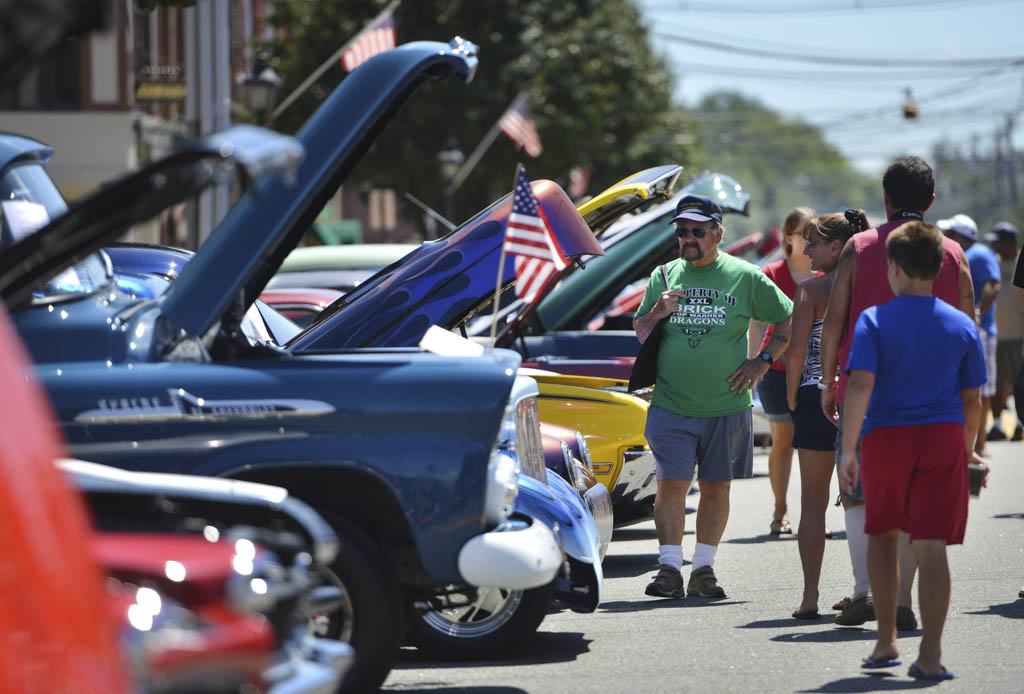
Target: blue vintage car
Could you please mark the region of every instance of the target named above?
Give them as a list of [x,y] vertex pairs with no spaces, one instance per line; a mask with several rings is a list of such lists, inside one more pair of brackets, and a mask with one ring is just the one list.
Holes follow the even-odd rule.
[[[522,496],[553,496],[558,484],[544,469],[534,398],[526,391],[514,393],[519,356],[501,349],[473,358],[439,356],[416,349],[343,351],[297,354],[281,349],[254,309],[254,298],[400,104],[424,81],[451,75],[471,79],[477,61],[471,44],[457,40],[449,44],[418,42],[374,57],[348,76],[297,135],[305,156],[290,176],[272,173],[258,179],[165,294],[154,300],[118,289],[104,253],[92,253],[160,205],[172,205],[220,176],[227,158],[258,171],[259,154],[295,152],[253,134],[249,142],[222,140],[184,151],[139,172],[68,210],[42,168],[48,150],[24,138],[4,137],[0,160],[0,190],[4,198],[32,204],[4,214],[4,241],[0,261],[0,291],[37,364],[35,375],[47,389],[74,456],[124,468],[228,477],[277,484],[320,511],[341,539],[341,552],[333,567],[350,600],[327,618],[325,633],[353,644],[357,659],[343,685],[345,691],[367,691],[384,681],[410,618],[451,613],[476,599],[476,620],[499,612],[493,601],[481,602],[483,588],[502,596],[500,618],[485,622],[484,637],[521,637],[538,619],[517,619],[530,591],[560,589],[579,594],[600,579],[599,565],[591,565],[592,580],[573,573],[547,524],[513,511],[518,491],[515,463],[538,483]],[[570,552],[586,516],[551,505],[550,513],[581,521],[565,527],[560,540]],[[588,252],[586,240],[569,234],[560,240],[569,254]],[[451,615],[435,624],[435,632],[466,621]],[[466,628],[449,639],[469,642],[477,632]],[[589,542],[581,530],[578,545]]]
[[[503,587],[481,588],[440,609],[425,612],[410,624],[410,641],[444,658],[473,658],[495,653],[516,637],[534,630],[545,616],[553,597],[577,612],[593,612],[600,601],[603,578],[601,559],[610,537],[612,514],[610,496],[601,488],[581,492],[568,482],[573,478],[572,461],[561,460],[561,469],[540,470],[546,463],[535,458],[536,446],[516,447],[516,432],[536,432],[536,423],[524,421],[534,411],[539,388],[532,378],[518,375],[512,389],[507,410],[507,422],[516,421],[516,428],[506,427],[499,434],[499,446],[510,463],[520,470],[517,481],[519,490],[514,509],[518,513],[540,520],[554,531],[567,555],[568,574],[532,591],[512,591]],[[160,297],[195,255],[187,250],[143,244],[121,244],[104,249],[112,265],[114,280],[122,290],[151,298]],[[242,326],[243,333],[271,335],[276,344],[284,344],[301,330],[257,298]],[[576,440],[569,443],[583,454],[586,444]],[[516,458],[517,447],[524,459]]]

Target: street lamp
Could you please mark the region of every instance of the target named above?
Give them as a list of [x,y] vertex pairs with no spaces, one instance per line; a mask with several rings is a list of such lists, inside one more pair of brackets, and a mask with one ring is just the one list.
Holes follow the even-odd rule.
[[453,222],[454,212],[453,205],[454,190],[452,184],[456,176],[460,170],[465,159],[464,155],[458,148],[457,143],[454,137],[449,137],[446,142],[446,148],[439,152],[437,156],[441,178],[444,186],[444,214],[446,219]]
[[240,78],[238,82],[242,90],[245,102],[250,110],[256,117],[259,124],[263,126],[274,107],[281,79],[275,71],[268,65],[265,54],[260,53],[257,57],[251,71]]

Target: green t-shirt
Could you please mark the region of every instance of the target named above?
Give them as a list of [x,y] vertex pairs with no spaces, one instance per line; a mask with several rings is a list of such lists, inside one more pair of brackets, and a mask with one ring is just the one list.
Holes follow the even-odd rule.
[[[669,289],[684,291],[677,312],[668,318],[664,326],[658,358],[657,377],[651,404],[681,415],[701,417],[715,417],[738,413],[753,407],[750,389],[740,394],[730,390],[729,377],[747,358],[747,332],[751,318],[767,324],[776,324],[786,319],[792,312],[792,301],[755,265],[727,254],[720,254],[714,263],[704,267],[695,267],[679,258],[667,264]],[[643,316],[651,310],[666,287],[660,270],[655,270],[648,283],[637,317]]]

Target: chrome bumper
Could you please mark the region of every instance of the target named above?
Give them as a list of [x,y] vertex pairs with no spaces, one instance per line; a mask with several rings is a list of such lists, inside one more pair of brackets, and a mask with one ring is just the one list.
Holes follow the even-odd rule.
[[653,455],[649,449],[638,450],[627,450],[623,457],[623,464],[615,486],[611,493],[612,502],[616,506],[624,504],[653,503],[657,489],[655,463]]
[[553,532],[541,522],[510,519],[501,524],[494,530],[471,538],[460,550],[458,558],[458,569],[466,582],[477,587],[496,587],[523,590],[539,587],[552,581],[562,564],[563,556]]
[[292,648],[288,657],[267,669],[263,674],[268,694],[334,694],[354,660],[354,650],[348,643],[306,634],[301,639],[297,648]]
[[599,544],[599,555],[602,560],[605,556],[612,536],[614,522],[613,507],[611,496],[606,487],[602,483],[597,483],[586,492],[584,499],[595,521]]

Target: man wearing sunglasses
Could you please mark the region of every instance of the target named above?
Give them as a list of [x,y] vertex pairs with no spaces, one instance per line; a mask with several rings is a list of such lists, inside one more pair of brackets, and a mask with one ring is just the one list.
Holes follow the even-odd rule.
[[[655,597],[683,598],[686,594],[712,599],[726,597],[713,571],[717,548],[728,520],[731,480],[752,477],[753,436],[751,391],[787,346],[792,302],[757,266],[718,251],[723,232],[721,207],[707,196],[689,195],[679,200],[672,223],[676,228],[679,258],[653,272],[633,325],[641,342],[645,342],[662,319],[656,381],[644,433],[656,460],[658,487],[655,505],[655,522],[659,543],[659,572],[644,592]],[[681,569],[686,495],[696,470],[701,494],[696,518],[696,540],[689,583],[684,590]],[[746,359],[747,333],[751,319],[775,326],[771,340],[756,358]]]

